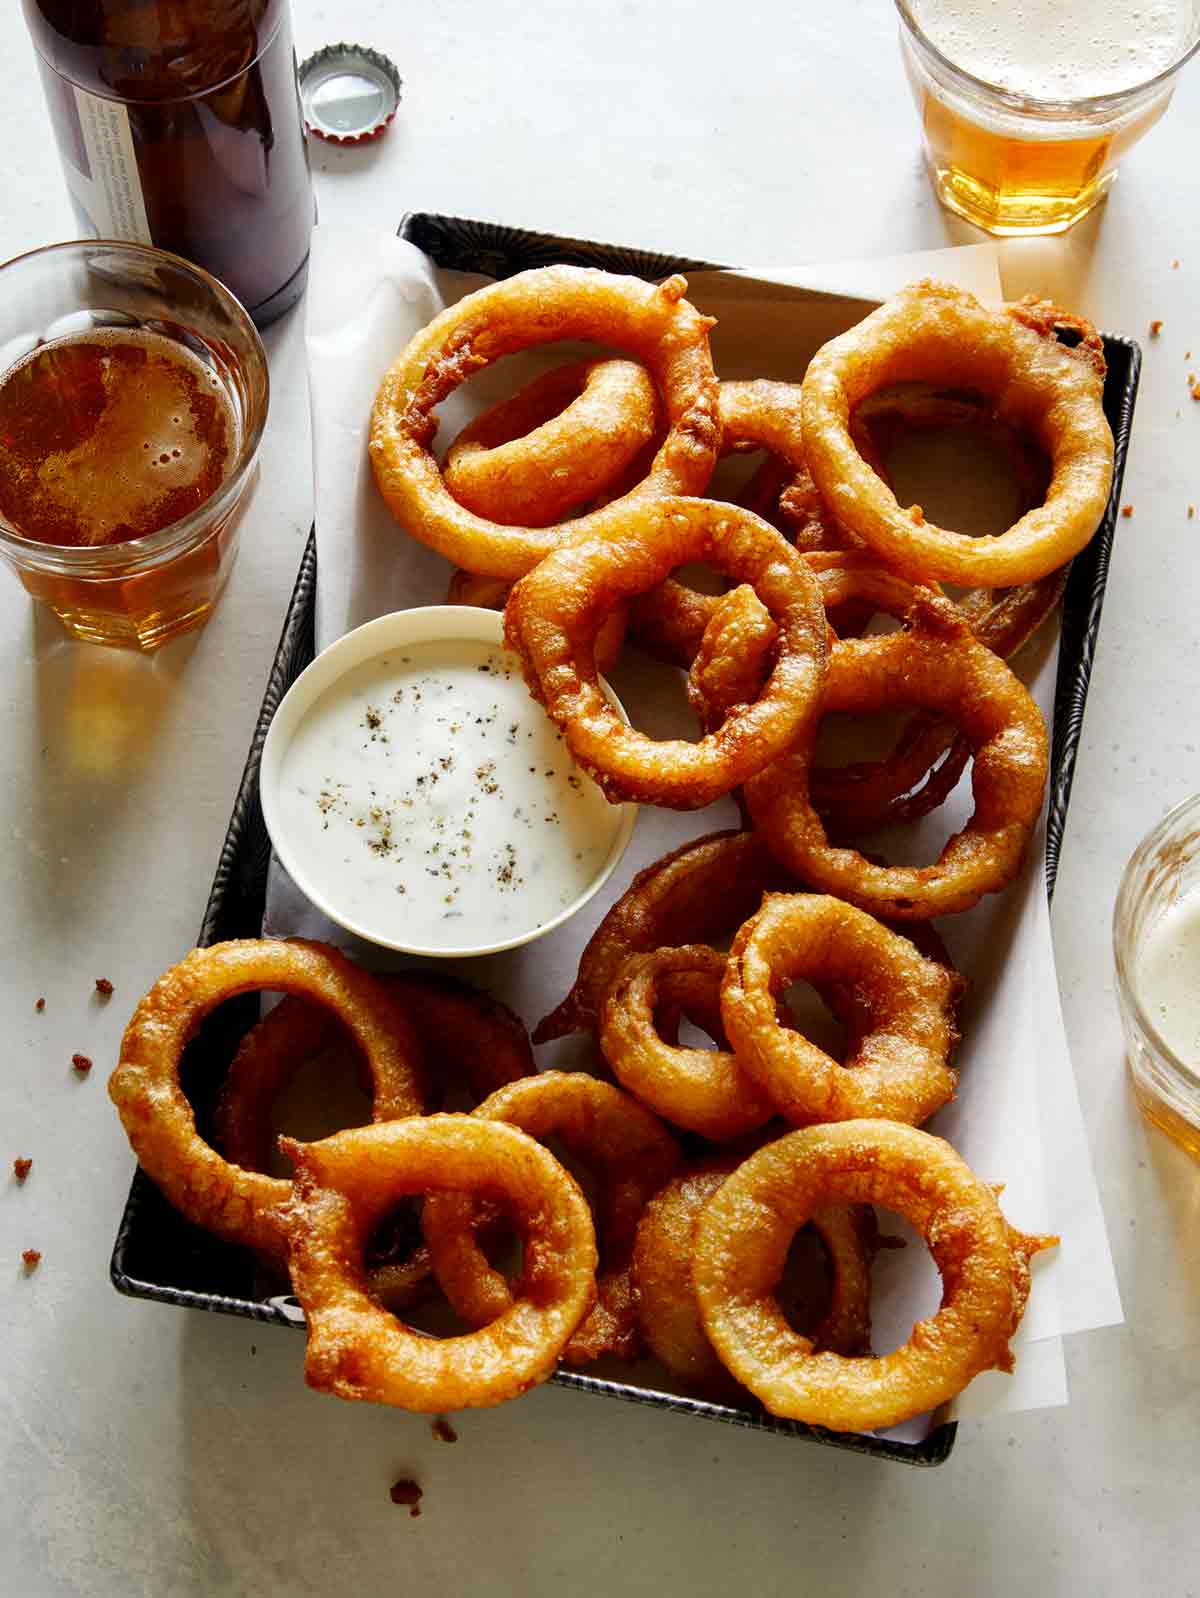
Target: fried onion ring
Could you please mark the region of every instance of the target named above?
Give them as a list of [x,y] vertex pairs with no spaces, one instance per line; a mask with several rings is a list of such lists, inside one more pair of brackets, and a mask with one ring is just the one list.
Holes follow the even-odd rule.
[[460,432],[445,454],[442,477],[451,494],[470,511],[499,523],[544,527],[559,521],[617,481],[656,434],[658,405],[655,383],[640,362],[613,359],[574,363],[547,372],[511,398],[485,411]]
[[[721,1013],[725,1031],[739,1064],[793,1124],[878,1117],[919,1125],[954,1096],[958,1073],[948,1063],[958,1038],[955,1014],[962,983],[950,969],[921,955],[910,941],[849,904],[822,894],[767,894],[759,911],[740,927],[730,951],[721,990]],[[784,989],[795,980],[811,981],[846,1026],[848,1047],[842,1065],[778,1017],[777,1004]]]
[[[611,517],[605,532],[557,550],[514,587],[505,612],[505,641],[521,656],[529,689],[559,726],[572,753],[612,802],[641,801],[678,809],[698,809],[740,784],[778,755],[812,722],[824,668],[826,632],[818,585],[809,567],[774,530],[745,511],[698,500],[670,498],[638,503]],[[754,589],[778,628],[774,666],[758,699],[735,712],[699,743],[653,740],[623,723],[596,683],[595,636],[609,606],[646,590],[680,564],[702,558]]]
[[[1009,1345],[1023,1311],[1022,1285],[1028,1281],[1027,1252],[1051,1241],[1031,1238],[1015,1248],[994,1194],[944,1141],[908,1126],[881,1120],[856,1120],[798,1130],[757,1152],[726,1180],[704,1209],[696,1226],[693,1280],[704,1328],[721,1361],[774,1414],[848,1433],[892,1426],[932,1409],[958,1394],[976,1374],[991,1368],[1012,1369]],[[827,1205],[879,1204],[902,1214],[924,1236],[943,1279],[943,1298],[937,1314],[915,1326],[907,1343],[883,1357],[849,1359],[831,1352],[815,1353],[813,1341],[791,1330],[773,1295],[797,1227]]]
[[1041,807],[1048,766],[1047,732],[1040,711],[1018,678],[998,656],[976,640],[952,603],[929,595],[913,607],[907,632],[836,643],[822,696],[821,713],[873,711],[890,705],[918,705],[953,719],[969,740],[974,756],[971,777],[975,809],[965,828],[948,841],[935,865],[924,867],[874,865],[853,849],[832,846],[809,797],[807,781],[813,735],[745,787],[745,801],[774,854],[799,880],[881,917],[912,921],[968,909],[986,894],[1003,888],[1017,873]]
[[[1092,342],[1071,350],[1056,342],[1051,330],[1063,313],[1034,315],[1027,305],[994,312],[954,286],[926,281],[910,285],[847,332],[826,344],[811,361],[801,387],[805,454],[815,482],[836,518],[884,561],[920,580],[939,579],[971,587],[1011,586],[1041,578],[1066,562],[1092,538],[1104,512],[1112,480],[1113,441],[1103,410],[1103,373]],[[973,537],[943,529],[898,504],[890,488],[862,458],[851,436],[851,418],[857,406],[878,390],[908,380],[983,390],[993,397],[999,420],[1032,433],[1051,458],[1052,476],[1044,504],[1029,510],[1002,535]]]
[[761,834],[724,830],[692,840],[641,870],[607,913],[584,949],[575,981],[567,997],[533,1029],[533,1042],[538,1044],[579,1031],[598,1031],[602,1001],[628,954],[701,941],[714,941],[731,932],[757,908],[765,890],[789,886],[789,878],[770,853]]
[[[510,1123],[540,1141],[552,1136],[595,1173],[599,1270],[595,1305],[562,1351],[566,1362],[581,1365],[609,1352],[629,1359],[637,1350],[629,1263],[637,1221],[648,1198],[673,1174],[678,1162],[678,1148],[668,1130],[637,1102],[613,1086],[582,1073],[543,1072],[499,1090],[476,1109],[473,1118]],[[513,1293],[503,1275],[489,1264],[473,1234],[474,1200],[465,1194],[440,1193],[425,1200],[423,1225],[437,1280],[454,1308],[468,1324],[480,1326],[507,1312]]]
[[[517,578],[562,544],[567,535],[562,524],[542,529],[506,526],[473,514],[452,497],[429,446],[436,431],[435,407],[474,372],[521,347],[563,339],[590,339],[626,350],[645,363],[659,390],[669,430],[646,479],[617,505],[648,495],[702,493],[711,474],[720,440],[718,388],[707,343],[711,319],[702,316],[685,300],[686,279],[676,275],[657,285],[593,269],[557,265],[526,271],[479,290],[447,309],[419,332],[385,375],[374,404],[368,449],[378,488],[401,527],[460,566],[487,575]],[[610,524],[614,504],[571,521],[569,537],[588,537]]]
[[402,1008],[375,980],[330,946],[309,941],[236,940],[196,949],[162,976],[136,1008],[124,1034],[119,1061],[107,1084],[139,1163],[164,1194],[193,1223],[274,1258],[286,1250],[281,1214],[291,1195],[291,1183],[226,1161],[198,1135],[192,1107],[179,1084],[179,1064],[185,1046],[204,1018],[227,998],[259,990],[279,991],[321,1003],[341,1021],[360,1050],[373,1087],[372,1115],[378,1121],[421,1114],[420,1046]]
[[[351,1130],[310,1145],[280,1139],[295,1168],[294,1197],[287,1213],[292,1283],[309,1323],[305,1375],[308,1385],[346,1399],[380,1402],[425,1413],[494,1405],[520,1394],[546,1378],[593,1301],[596,1255],[594,1231],[587,1204],[573,1179],[544,1148],[517,1128],[473,1116],[433,1115]],[[518,1220],[524,1246],[521,1278],[507,1307],[493,1323],[467,1335],[438,1339],[415,1332],[381,1307],[370,1294],[363,1264],[364,1247],[376,1223],[405,1196],[448,1192],[484,1194],[502,1200]]]
[[668,1044],[654,1024],[663,980],[685,972],[703,981],[706,1008],[717,998],[726,958],[705,945],[691,945],[631,955],[622,963],[602,1003],[599,1040],[606,1059],[622,1086],[650,1108],[676,1125],[718,1142],[733,1138],[764,1125],[774,1114],[773,1103],[730,1052]]
[[[704,1332],[691,1275],[696,1225],[704,1207],[738,1165],[735,1159],[703,1163],[672,1180],[650,1200],[639,1224],[633,1258],[633,1273],[637,1296],[637,1322],[645,1343],[667,1368],[695,1387],[720,1397],[734,1382],[718,1358]],[[820,1239],[829,1265],[829,1302],[827,1312],[809,1334],[815,1347],[853,1357],[870,1353],[870,1268],[875,1249],[874,1213],[865,1206],[834,1206],[814,1212],[810,1223]]]

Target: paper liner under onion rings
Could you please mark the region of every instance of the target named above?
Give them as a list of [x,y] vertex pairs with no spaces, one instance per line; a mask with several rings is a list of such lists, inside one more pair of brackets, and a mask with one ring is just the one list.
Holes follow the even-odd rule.
[[560,521],[618,480],[655,436],[658,420],[658,399],[653,379],[639,362],[612,359],[575,363],[548,371],[510,399],[489,408],[463,429],[447,450],[442,470],[444,482],[455,499],[475,513],[501,523],[544,527]]
[[228,1162],[198,1135],[192,1108],[180,1087],[179,1067],[183,1049],[204,1018],[226,999],[258,990],[278,991],[318,1002],[339,1019],[359,1048],[372,1086],[372,1116],[379,1121],[420,1114],[423,1102],[419,1045],[402,1007],[372,978],[332,947],[308,941],[236,940],[194,950],[163,975],[137,1006],[123,1036],[120,1059],[109,1080],[109,1091],[141,1166],[175,1207],[195,1224],[275,1258],[286,1251],[280,1215],[291,1194],[291,1183]]
[[832,648],[820,713],[872,711],[891,706],[919,706],[953,720],[971,744],[974,810],[965,827],[948,841],[934,865],[921,867],[875,865],[855,850],[832,845],[810,799],[806,782],[815,737],[811,732],[787,756],[745,785],[745,801],[771,850],[791,874],[809,886],[836,895],[880,917],[908,921],[964,911],[1015,878],[1041,808],[1048,767],[1048,743],[1043,717],[1025,687],[998,656],[977,641],[951,602],[930,596],[913,606],[908,630],[881,637],[840,641]]
[[[937,579],[971,587],[1005,587],[1035,580],[1060,567],[1091,539],[1103,515],[1112,480],[1113,439],[1103,412],[1104,358],[1091,338],[1072,350],[1056,342],[1052,329],[1063,313],[1037,318],[1028,304],[993,312],[957,287],[926,281],[909,286],[816,353],[801,383],[805,455],[815,483],[837,519],[889,565],[920,580]],[[1027,511],[1008,531],[997,536],[971,537],[928,523],[917,508],[902,508],[883,479],[863,459],[851,435],[851,418],[857,406],[878,390],[911,380],[984,391],[1002,421],[1031,432],[1050,458],[1052,473],[1044,504]]]
[[[599,1039],[605,1058],[623,1087],[651,1109],[673,1123],[714,1141],[726,1141],[764,1125],[775,1113],[774,1104],[729,1050],[685,1047],[664,1037],[654,1023],[664,983],[672,977],[689,976],[704,983],[702,998],[706,1008],[715,1002],[719,1015],[719,990],[726,958],[705,945],[687,945],[630,955],[621,965],[602,1002]],[[690,1013],[686,996],[680,1008]]]
[[[774,1414],[848,1433],[892,1426],[926,1412],[956,1396],[974,1376],[987,1369],[1012,1369],[1009,1342],[1019,1325],[1028,1288],[1028,1256],[1057,1240],[1024,1237],[1008,1226],[991,1188],[977,1178],[947,1143],[909,1126],[881,1120],[858,1120],[805,1128],[764,1147],[729,1176],[705,1207],[696,1226],[693,1279],[705,1332],[723,1364]],[[943,1279],[943,1298],[937,1314],[917,1324],[905,1345],[882,1357],[854,1358],[814,1350],[813,1343],[790,1328],[774,1297],[794,1232],[817,1210],[833,1204],[879,1204],[904,1216],[924,1236]]]
[[[637,1295],[637,1321],[643,1340],[664,1365],[692,1386],[716,1397],[727,1396],[737,1385],[710,1345],[702,1323],[691,1276],[696,1224],[704,1207],[740,1162],[736,1158],[704,1163],[673,1179],[650,1200],[639,1223],[633,1258],[633,1274]],[[875,1250],[876,1230],[873,1212],[865,1206],[834,1206],[814,1212],[810,1222],[821,1242],[829,1266],[829,1302],[827,1312],[809,1334],[814,1347],[852,1356],[870,1353],[870,1269]]]
[[[954,1096],[958,1073],[948,1064],[959,1037],[955,1015],[963,983],[950,969],[922,955],[908,938],[889,930],[868,914],[825,894],[767,894],[758,912],[740,927],[729,954],[719,999],[724,1030],[741,1068],[789,1121],[798,1124],[876,1117],[920,1125]],[[778,1001],[789,984],[798,980],[811,981],[844,1025],[848,1039],[842,1064],[778,1017]]]
[[[426,1413],[494,1405],[519,1395],[546,1378],[594,1300],[595,1234],[587,1204],[575,1181],[541,1145],[515,1127],[473,1116],[439,1114],[344,1131],[313,1145],[280,1139],[295,1167],[294,1196],[287,1213],[292,1283],[309,1323],[305,1373],[308,1385],[346,1399],[376,1401]],[[363,1264],[364,1249],[375,1225],[407,1195],[470,1192],[502,1203],[515,1219],[523,1239],[523,1271],[508,1305],[492,1323],[466,1335],[438,1339],[419,1334],[382,1308],[371,1294]]]
[[[700,493],[706,487],[719,447],[718,387],[708,346],[710,319],[702,316],[685,300],[686,279],[675,275],[656,287],[636,278],[586,268],[551,266],[520,273],[479,290],[444,311],[419,332],[385,375],[374,404],[368,448],[377,486],[403,529],[466,569],[486,575],[519,577],[570,537],[587,536],[607,526],[615,510],[644,495]],[[658,387],[668,430],[645,481],[626,498],[570,522],[545,528],[507,526],[473,514],[454,499],[429,448],[436,430],[435,407],[472,374],[517,349],[561,339],[591,339],[633,354],[646,365]]]
[[[749,512],[704,501],[672,498],[641,501],[612,514],[606,531],[557,550],[514,586],[505,613],[505,641],[521,658],[529,689],[562,731],[571,753],[612,802],[648,802],[675,809],[700,809],[765,767],[812,723],[825,667],[826,629],[819,588],[809,566],[777,533]],[[610,607],[647,590],[677,566],[693,559],[707,560],[738,582],[750,584],[777,626],[773,666],[760,695],[696,744],[681,740],[655,741],[623,722],[599,688],[594,655],[595,637]]]
[[[501,578],[482,577],[459,568],[454,571],[447,589],[446,603],[503,611],[512,587],[511,581]],[[606,675],[615,665],[623,645],[628,617],[627,607],[618,607],[609,614],[597,635],[595,653],[597,669]]]
[[[599,1251],[596,1302],[562,1352],[567,1363],[583,1364],[608,1353],[632,1358],[637,1346],[629,1263],[637,1222],[648,1198],[669,1179],[678,1165],[678,1148],[671,1133],[648,1111],[614,1086],[582,1073],[544,1072],[498,1090],[474,1112],[473,1118],[506,1122],[541,1140],[553,1136],[596,1176],[595,1205]],[[472,1231],[475,1201],[467,1195],[442,1193],[428,1197],[423,1210],[424,1231],[438,1281],[453,1307],[468,1324],[482,1325],[505,1313],[513,1292],[503,1275],[489,1264]]]

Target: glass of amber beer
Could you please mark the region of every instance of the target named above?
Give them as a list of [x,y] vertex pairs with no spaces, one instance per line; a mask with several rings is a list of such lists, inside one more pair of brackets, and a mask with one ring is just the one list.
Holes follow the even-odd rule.
[[100,240],[66,243],[31,252],[0,266],[0,550],[30,594],[47,604],[72,636],[89,642],[149,650],[207,619],[232,566],[268,410],[269,383],[265,352],[246,310],[216,279],[181,258],[147,246]]
[[1067,230],[1104,198],[1125,152],[1166,111],[1179,71],[1200,46],[1200,0],[935,0],[897,0],[902,55],[922,123],[927,157],[938,196],[947,208],[996,236],[1050,234]]

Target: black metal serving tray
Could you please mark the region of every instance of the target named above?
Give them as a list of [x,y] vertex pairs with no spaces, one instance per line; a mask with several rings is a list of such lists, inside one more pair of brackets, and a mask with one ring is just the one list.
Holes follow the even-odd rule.
[[[256,1297],[252,1256],[191,1226],[170,1206],[140,1169],[135,1173],[111,1260],[111,1281],[122,1294],[292,1326],[304,1324],[294,1299]],[[1053,732],[1046,866],[1047,891],[1053,892],[1107,577],[1141,362],[1140,348],[1127,339],[1105,336],[1108,373],[1104,404],[1116,443],[1113,490],[1101,529],[1072,565],[1064,601]],[[310,533],[297,578],[199,935],[199,945],[261,934],[270,850],[258,793],[259,762],[268,727],[284,693],[313,657],[317,549]],[[416,212],[403,218],[399,234],[425,252],[438,266],[500,277],[550,263],[572,263],[658,279],[677,271],[706,269],[710,263],[568,239],[472,220]],[[919,1442],[840,1434],[771,1416],[748,1397],[744,1407],[721,1404],[562,1370],[552,1380],[565,1386],[916,1465],[940,1465],[953,1449],[955,1423],[939,1423]],[[219,1082],[242,1035],[257,1018],[257,1001],[248,996],[221,1006],[189,1048],[181,1076],[203,1132],[208,1126]]]

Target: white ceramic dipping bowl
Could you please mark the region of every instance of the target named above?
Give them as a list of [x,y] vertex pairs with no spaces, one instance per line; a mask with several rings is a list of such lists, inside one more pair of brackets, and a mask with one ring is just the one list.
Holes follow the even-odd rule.
[[[496,953],[537,939],[567,921],[603,886],[624,854],[636,821],[637,805],[592,804],[600,792],[572,761],[571,797],[582,794],[575,781],[587,785],[588,815],[603,832],[589,838],[588,875],[580,891],[546,918],[519,925],[520,907],[533,903],[532,896],[488,885],[487,892],[504,893],[509,922],[502,937],[481,937],[479,920],[465,913],[447,919],[445,941],[415,926],[411,934],[398,923],[396,869],[428,870],[427,861],[404,860],[403,826],[387,837],[336,813],[327,819],[349,839],[345,863],[318,868],[311,824],[300,825],[296,803],[285,799],[289,752],[306,721],[314,727],[320,701],[333,702],[338,684],[373,661],[390,659],[409,646],[421,646],[418,659],[432,668],[437,644],[445,644],[448,660],[459,645],[483,645],[507,655],[520,691],[521,736],[543,738],[548,719],[523,686],[516,657],[504,650],[501,613],[466,606],[432,606],[394,612],[358,627],[324,650],[297,679],[278,706],[265,740],[260,769],[260,795],[265,822],[275,853],[295,884],[316,907],[341,927],[379,946],[428,957],[465,958]],[[513,723],[492,734],[497,750],[502,750]],[[518,802],[503,791],[490,802],[493,809]],[[557,744],[556,758],[571,761],[564,742]],[[625,717],[620,703],[605,684],[611,704]],[[379,852],[386,852],[389,871],[380,871]],[[381,806],[392,804],[380,781]],[[395,811],[405,824],[412,812]],[[354,862],[361,862],[361,881]]]

